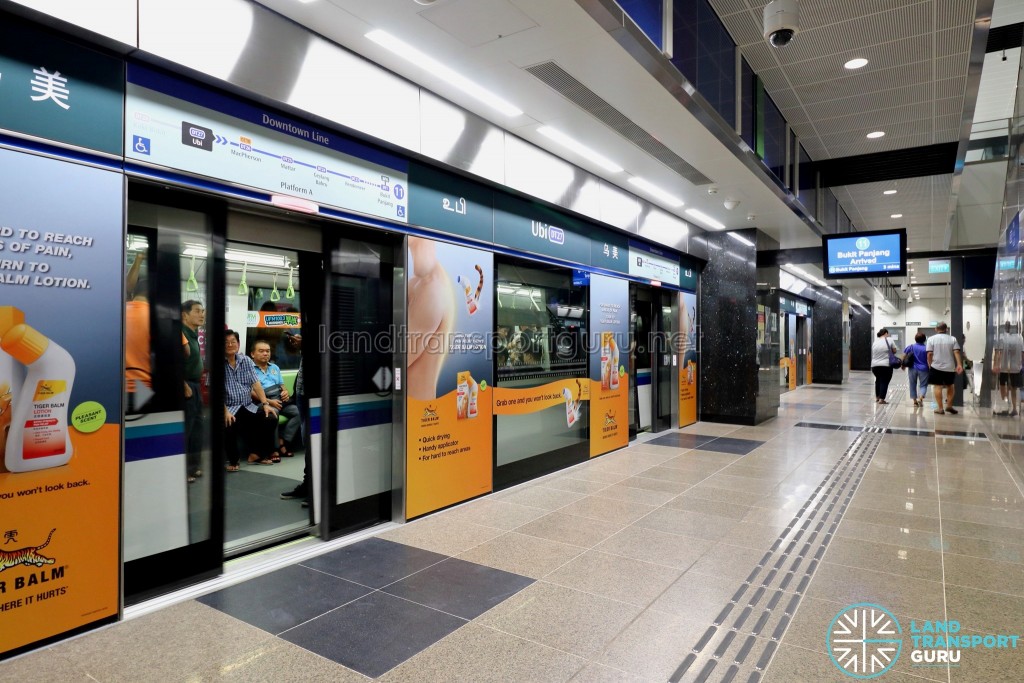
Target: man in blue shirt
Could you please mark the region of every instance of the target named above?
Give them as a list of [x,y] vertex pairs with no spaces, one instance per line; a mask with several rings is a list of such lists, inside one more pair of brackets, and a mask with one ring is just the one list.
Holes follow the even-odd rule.
[[[274,432],[277,422],[277,414],[267,398],[256,371],[256,367],[252,360],[239,352],[240,342],[238,333],[232,330],[225,330],[225,443],[228,459],[227,472],[238,472],[240,457],[238,449],[239,438],[247,445],[248,462],[252,464],[271,465],[274,450]],[[255,395],[257,403],[252,402]]]
[[270,404],[279,414],[286,417],[287,421],[281,429],[277,441],[279,453],[272,458],[278,463],[281,456],[291,457],[301,425],[300,411],[287,390],[278,364],[270,362],[271,350],[269,342],[259,339],[253,345],[251,353],[259,379]]

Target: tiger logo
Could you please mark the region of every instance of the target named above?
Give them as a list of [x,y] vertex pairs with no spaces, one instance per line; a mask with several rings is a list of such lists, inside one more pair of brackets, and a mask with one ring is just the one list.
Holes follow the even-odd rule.
[[40,545],[32,547],[27,547],[10,551],[0,550],[0,572],[21,565],[33,565],[37,567],[41,567],[46,564],[55,564],[55,559],[44,556],[38,553],[50,543],[52,536],[56,530],[54,527],[50,532],[45,541]]

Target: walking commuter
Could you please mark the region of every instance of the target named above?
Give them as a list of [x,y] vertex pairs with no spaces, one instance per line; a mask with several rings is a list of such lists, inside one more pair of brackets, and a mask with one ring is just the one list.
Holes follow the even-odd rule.
[[875,379],[875,399],[877,404],[887,404],[886,397],[893,373],[893,360],[897,351],[895,343],[891,340],[887,329],[883,328],[876,333],[876,340],[872,345],[872,354],[871,369]]
[[[961,351],[960,346],[956,339],[948,334],[948,325],[944,322],[940,322],[936,327],[937,334],[928,339],[926,345],[929,370],[929,384],[933,385],[933,389],[937,407],[935,414],[958,413],[953,404],[956,377],[963,372]],[[943,400],[943,390],[947,392],[948,398],[944,404]]]
[[[998,339],[994,354],[992,372],[997,374],[1000,393],[1002,400],[1010,405],[999,411],[995,411],[995,415],[1018,416],[1019,393],[1022,383],[1021,373],[1022,363],[1024,359],[1024,340],[1013,323],[1007,321],[1004,325],[1004,330]],[[964,368],[968,367],[965,361]]]
[[926,334],[918,333],[915,337],[915,343],[907,346],[904,352],[905,356],[903,361],[908,371],[908,380],[911,397],[915,407],[923,407],[925,398],[927,394],[928,378],[928,366],[926,342]]

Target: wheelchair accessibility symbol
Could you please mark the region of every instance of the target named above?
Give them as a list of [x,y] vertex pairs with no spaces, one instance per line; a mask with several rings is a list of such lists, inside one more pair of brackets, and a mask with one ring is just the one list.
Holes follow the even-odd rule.
[[138,154],[150,155],[151,142],[149,138],[142,137],[137,135],[133,135],[133,140],[132,144],[134,152]]

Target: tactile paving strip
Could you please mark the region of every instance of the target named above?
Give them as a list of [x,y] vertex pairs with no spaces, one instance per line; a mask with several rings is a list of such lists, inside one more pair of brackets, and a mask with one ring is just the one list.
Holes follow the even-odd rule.
[[814,490],[695,645],[691,649],[669,680],[673,683],[686,680],[702,683],[713,679],[726,683],[736,680],[742,669],[752,669],[746,679],[747,683],[757,683],[773,657],[882,439],[903,395],[901,390],[888,407],[877,412],[863,427],[861,432]]

